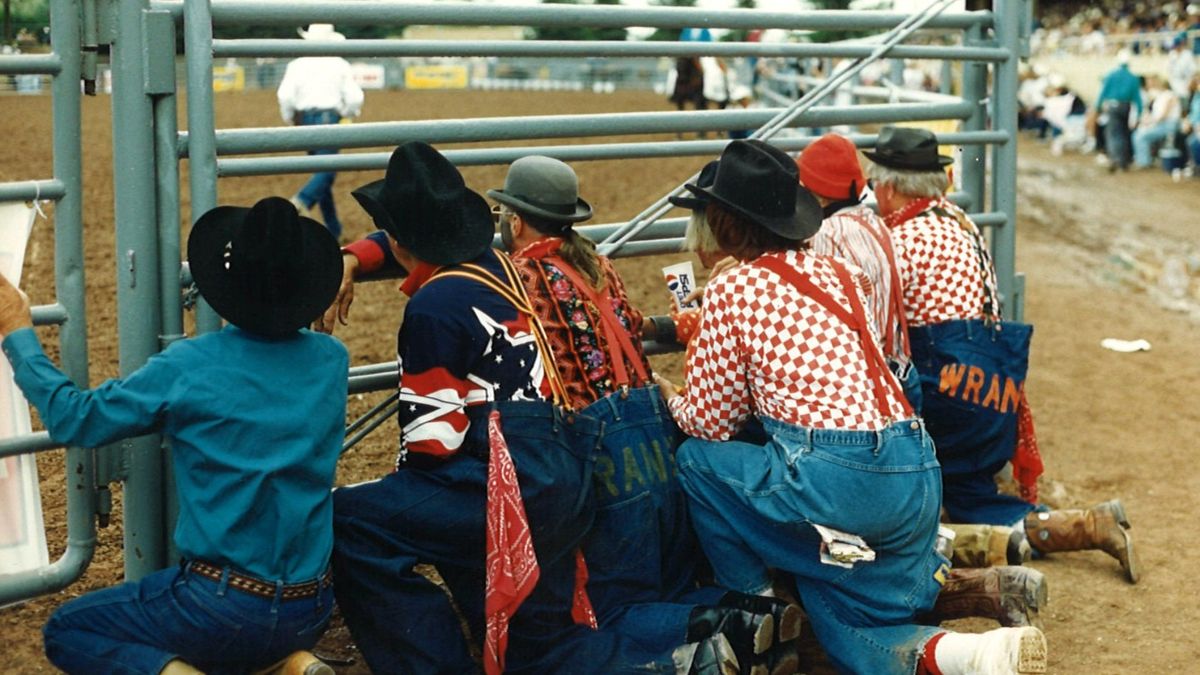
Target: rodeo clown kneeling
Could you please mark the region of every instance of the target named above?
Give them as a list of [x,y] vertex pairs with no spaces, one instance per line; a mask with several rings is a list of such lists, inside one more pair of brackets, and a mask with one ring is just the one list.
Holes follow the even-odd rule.
[[[335,565],[337,600],[354,639],[374,673],[458,673],[479,671],[459,624],[462,616],[481,649],[486,673],[673,673],[673,645],[645,643],[595,626],[583,581],[580,548],[596,514],[592,480],[602,424],[591,416],[571,411],[542,328],[510,259],[492,247],[493,222],[484,199],[467,188],[455,166],[428,144],[410,141],[394,150],[385,177],[352,192],[382,230],[346,248],[344,290],[323,321],[326,326],[345,320],[355,276],[373,268],[392,266],[405,270],[402,292],[409,295],[398,337],[400,453],[396,471],[378,480],[335,490]],[[420,563],[434,565],[453,595],[458,615],[443,591],[413,568]]]
[[[1086,510],[1050,510],[1037,506],[1036,480],[1042,469],[1024,384],[1032,326],[1001,321],[995,270],[978,227],[943,195],[950,184],[945,169],[952,159],[938,154],[936,135],[924,129],[883,127],[874,151],[864,153],[873,163],[869,170],[881,213],[894,238],[913,359],[921,379],[921,413],[935,442],[943,476],[943,504],[950,522],[994,525],[1020,538],[1022,529],[1033,549],[1042,553],[1091,549],[1102,550],[1118,560],[1129,582],[1136,583],[1140,571],[1123,504],[1116,498]],[[999,493],[994,477],[1010,460],[1021,488],[1022,498]],[[992,538],[1002,544],[1011,534]],[[1004,553],[992,557],[1002,562]]]
[[28,298],[0,276],[0,333],[18,385],[38,411],[52,439],[64,444],[95,448],[121,438],[159,431],[171,442],[179,507],[174,539],[183,559],[180,566],[69,601],[52,614],[44,629],[47,658],[69,673],[147,673],[243,672],[267,666],[274,672],[333,675],[331,669],[307,653],[322,634],[334,605],[329,570],[332,541],[332,484],[344,434],[348,353],[338,340],[303,329],[321,313],[338,291],[342,268],[335,240],[318,222],[300,217],[288,200],[272,196],[248,208],[225,206],[208,211],[195,223],[188,242],[189,268],[202,295],[230,325],[218,332],[176,342],[131,375],[80,391],[44,354],[33,331]]
[[[722,154],[712,188],[688,187],[710,199],[706,217],[719,247],[742,263],[708,283],[693,357],[686,366],[686,391],[676,395],[673,384],[658,378],[678,425],[693,438],[683,442],[678,457],[681,481],[693,507],[693,521],[720,585],[747,593],[771,593],[771,568],[790,575],[819,640],[839,671],[855,673],[940,674],[1045,672],[1046,650],[1043,634],[1034,627],[1001,628],[976,636],[914,624],[916,614],[932,607],[948,563],[935,549],[941,490],[939,469],[932,442],[909,407],[870,330],[861,293],[844,263],[808,254],[803,243],[821,226],[822,210],[811,194],[799,185],[796,164],[786,153],[760,141],[733,141]],[[766,445],[731,440],[754,414],[761,420],[767,435]]]

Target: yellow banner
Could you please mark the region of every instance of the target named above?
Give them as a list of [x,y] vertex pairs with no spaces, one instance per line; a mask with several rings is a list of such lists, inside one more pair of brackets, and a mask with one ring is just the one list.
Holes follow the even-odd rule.
[[409,89],[463,89],[467,87],[468,81],[468,75],[467,68],[462,65],[426,65],[424,66],[410,66],[405,69],[405,87]]
[[217,66],[213,68],[213,92],[242,91],[245,87],[245,73],[243,67],[234,65],[235,66]]

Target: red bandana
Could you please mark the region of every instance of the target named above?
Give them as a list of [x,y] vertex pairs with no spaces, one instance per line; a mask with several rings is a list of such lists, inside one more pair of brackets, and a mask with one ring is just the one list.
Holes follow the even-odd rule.
[[399,290],[405,295],[410,297],[426,283],[440,267],[424,262],[419,262],[417,266],[409,272],[403,283],[399,286]]
[[509,620],[536,586],[540,572],[521,495],[514,464],[501,431],[499,413],[494,411],[489,415],[488,428],[490,454],[488,470],[487,506],[485,607],[486,629],[483,660],[486,675],[498,675],[503,672]]
[[548,256],[556,255],[564,242],[563,238],[553,237],[544,237],[531,243],[521,250],[514,253],[512,257],[517,258],[524,258],[536,260],[540,260]]
[[889,229],[894,228],[922,213],[939,198],[922,198],[911,202],[899,209],[884,217],[884,222]]

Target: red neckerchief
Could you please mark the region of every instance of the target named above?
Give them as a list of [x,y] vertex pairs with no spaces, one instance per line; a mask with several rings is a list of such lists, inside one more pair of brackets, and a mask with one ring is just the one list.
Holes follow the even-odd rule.
[[488,421],[489,452],[486,517],[485,611],[486,625],[483,660],[485,675],[500,675],[504,671],[509,621],[535,587],[541,573],[532,542],[530,526],[525,512],[515,468],[501,429],[499,412],[491,411]]
[[410,297],[426,283],[440,267],[432,264],[421,261],[414,269],[410,270],[408,275],[398,289],[405,295]]
[[911,202],[899,209],[884,217],[884,221],[888,228],[892,229],[926,211],[939,198],[922,198]]
[[555,237],[543,237],[531,243],[519,251],[515,252],[512,257],[515,258],[524,258],[536,260],[540,260],[548,256],[556,254],[565,241],[561,238]]

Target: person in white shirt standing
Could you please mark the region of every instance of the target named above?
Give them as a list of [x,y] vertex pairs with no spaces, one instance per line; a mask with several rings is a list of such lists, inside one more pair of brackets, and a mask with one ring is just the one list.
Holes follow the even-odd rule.
[[[281,115],[284,121],[299,126],[340,123],[344,118],[359,116],[364,98],[363,90],[354,80],[350,65],[344,58],[331,56],[300,57],[289,63],[277,92]],[[303,215],[314,206],[319,207],[324,224],[337,239],[341,237],[342,226],[338,218],[332,191],[335,173],[327,171],[315,173],[291,201]],[[298,31],[302,38],[309,40],[339,41],[346,38],[334,30],[333,24],[317,23]],[[337,148],[319,148],[308,151],[310,155],[337,154]]]

